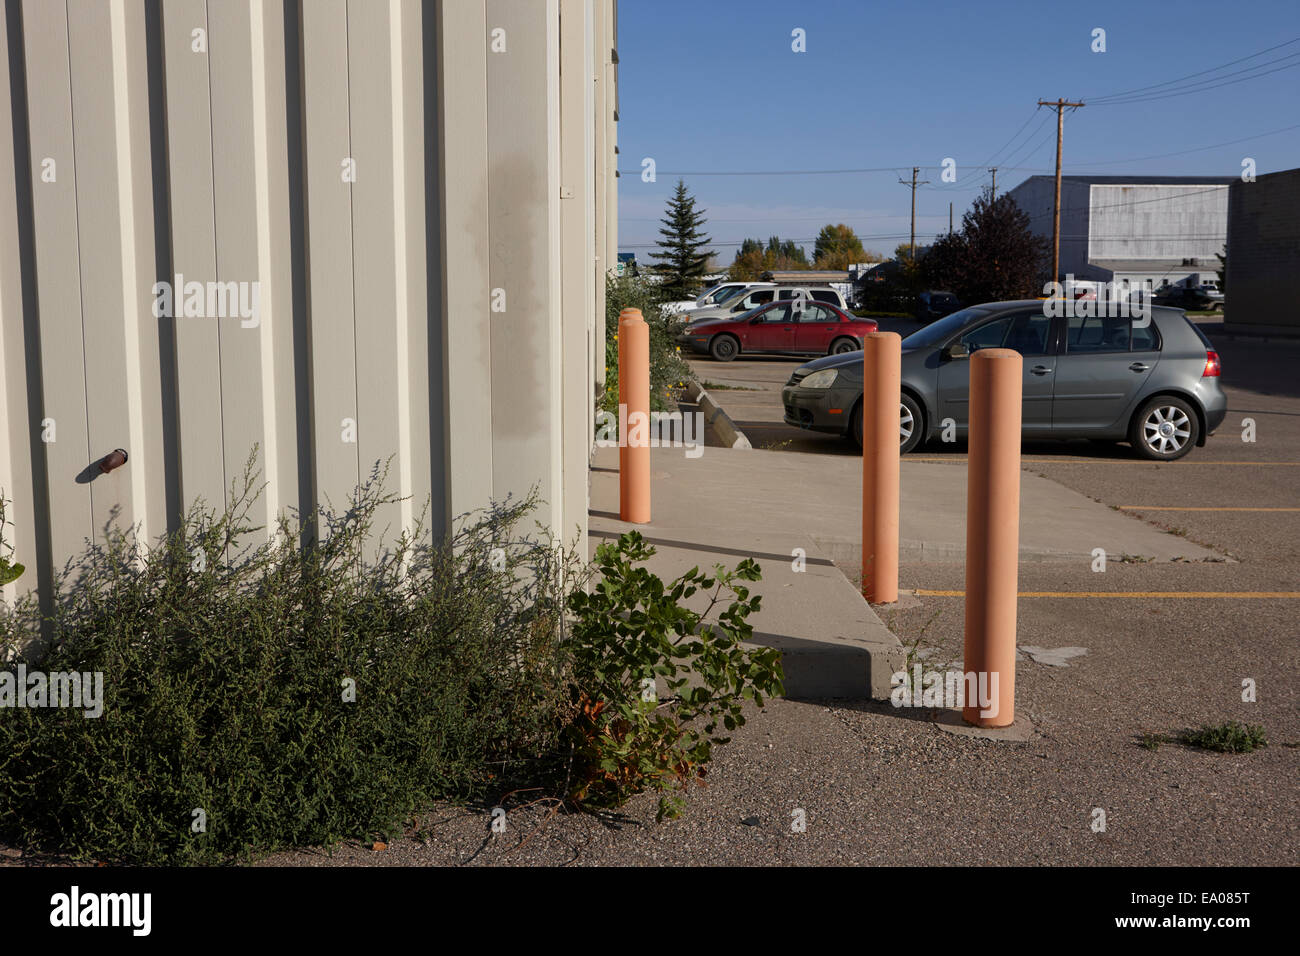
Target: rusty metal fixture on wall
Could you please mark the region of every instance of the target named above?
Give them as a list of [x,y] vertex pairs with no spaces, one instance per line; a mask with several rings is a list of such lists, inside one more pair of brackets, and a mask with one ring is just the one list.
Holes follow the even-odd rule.
[[128,455],[125,449],[117,448],[101,460],[99,464],[99,468],[102,473],[106,474],[112,471],[126,463],[128,459]]

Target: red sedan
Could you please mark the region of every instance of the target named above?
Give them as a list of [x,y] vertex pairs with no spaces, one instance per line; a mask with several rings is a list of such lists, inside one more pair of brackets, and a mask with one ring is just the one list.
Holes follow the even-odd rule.
[[770,353],[808,355],[840,354],[862,348],[862,337],[878,328],[875,320],[858,318],[824,302],[783,300],[758,307],[740,315],[704,320],[688,325],[677,341],[699,353],[712,355],[718,361],[729,362],[742,353]]

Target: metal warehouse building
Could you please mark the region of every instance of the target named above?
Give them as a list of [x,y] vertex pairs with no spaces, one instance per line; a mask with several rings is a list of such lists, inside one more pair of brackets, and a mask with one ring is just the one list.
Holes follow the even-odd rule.
[[[197,497],[220,504],[256,444],[267,483],[257,520],[329,499],[340,505],[377,461],[392,459],[389,487],[410,499],[384,516],[393,532],[431,499],[435,533],[447,529],[454,516],[537,485],[546,504],[539,518],[568,540],[585,533],[594,395],[604,386],[604,273],[616,260],[616,12],[610,0],[71,0],[7,0],[0,28],[0,98],[10,109],[0,130],[0,485],[10,504],[10,543],[30,571],[7,592],[49,583],[51,570],[100,535],[113,515],[155,541]],[[120,447],[129,460],[107,474],[96,465]]]
[[[1135,285],[1148,283],[1156,287],[1198,274],[1213,278],[1227,239],[1228,190],[1235,177],[1087,176],[1061,176],[1060,271],[1079,279]],[[1029,217],[1031,231],[1051,241],[1053,224],[1054,176],[1032,176],[1008,193]]]
[[1294,305],[1300,292],[1300,168],[1258,176],[1253,182],[1235,182],[1230,189],[1228,253],[1225,277],[1225,328],[1262,333],[1285,331],[1292,335],[1300,333],[1300,314]]

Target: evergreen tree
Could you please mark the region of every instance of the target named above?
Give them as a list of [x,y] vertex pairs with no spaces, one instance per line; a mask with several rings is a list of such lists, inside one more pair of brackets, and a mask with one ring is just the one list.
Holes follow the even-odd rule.
[[696,210],[694,197],[690,196],[683,181],[679,179],[674,195],[670,198],[659,232],[663,238],[658,241],[659,252],[650,253],[650,257],[659,261],[655,268],[664,278],[662,289],[670,301],[691,298],[698,294],[709,253],[700,251],[710,244],[711,239],[700,230],[705,221],[704,210]]

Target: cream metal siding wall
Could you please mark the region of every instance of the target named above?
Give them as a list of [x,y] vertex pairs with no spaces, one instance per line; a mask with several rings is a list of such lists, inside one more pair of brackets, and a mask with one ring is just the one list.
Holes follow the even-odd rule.
[[[30,571],[6,596],[50,581],[53,571],[115,520],[153,542],[197,499],[220,504],[256,445],[266,485],[256,519],[329,501],[340,505],[377,462],[389,462],[387,487],[408,499],[380,517],[390,539],[429,500],[434,533],[443,534],[457,515],[537,485],[546,502],[538,516],[568,541],[585,534],[592,403],[603,361],[603,280],[614,219],[611,46],[613,7],[607,0],[289,0],[4,0],[0,28],[0,96],[10,112],[0,131],[0,488],[10,500],[8,540]],[[155,282],[258,284],[254,318],[184,316],[185,288],[175,289],[175,318],[153,315]],[[104,476],[96,464],[118,446],[129,452],[128,464]],[[491,30],[506,28],[509,52],[491,53]],[[495,288],[506,289],[506,312],[492,311]]]

